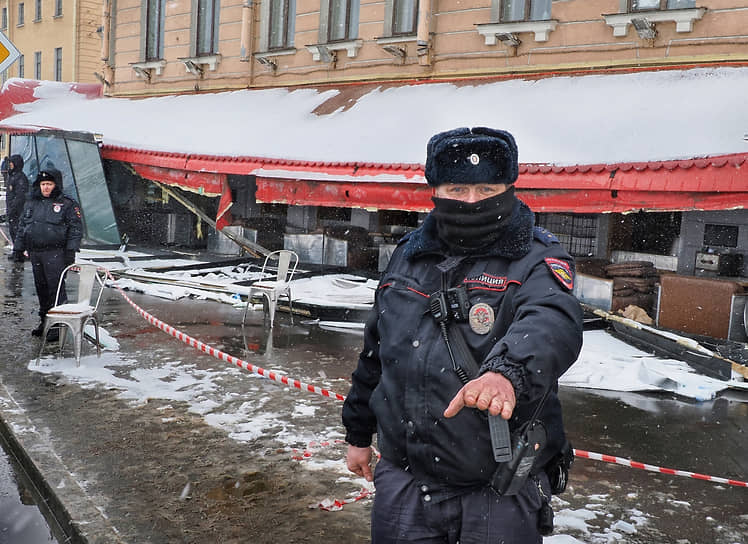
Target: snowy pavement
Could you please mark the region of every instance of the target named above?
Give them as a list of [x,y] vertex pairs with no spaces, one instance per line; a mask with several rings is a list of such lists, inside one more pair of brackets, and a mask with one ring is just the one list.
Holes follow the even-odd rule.
[[[299,467],[311,477],[336,482],[321,493],[305,497],[308,506],[353,498],[368,485],[345,470],[339,401],[277,384],[257,375],[201,353],[145,322],[115,289],[108,290],[102,309],[105,350],[100,359],[88,345],[78,367],[69,352],[61,359],[51,348],[36,366],[33,343],[24,366],[29,376],[43,376],[54,383],[72,384],[90,392],[112,391],[131,407],[146,406],[157,401],[163,414],[160,424],[168,427],[183,409],[276,464]],[[671,365],[618,342],[601,330],[585,333],[585,351],[566,377],[575,387],[562,387],[561,394],[569,434],[575,447],[675,468],[746,480],[748,467],[743,454],[748,445],[744,422],[748,416],[748,403],[727,399],[707,389],[701,402],[688,401],[667,389],[643,394],[630,391],[650,389],[638,379],[654,372],[642,362]],[[748,533],[745,489],[661,475],[585,460],[576,460],[568,493],[554,499],[557,532],[544,540],[546,544],[658,542],[738,544]],[[191,297],[162,298],[130,291],[126,294],[152,315],[201,341],[257,366],[344,395],[360,348],[359,335],[322,329],[318,324],[290,323],[287,315],[280,315],[273,331],[264,327],[261,310],[250,312],[246,328],[241,328],[242,305]],[[33,293],[29,267],[14,279],[6,270],[5,308],[14,307],[28,322],[33,301],[16,299],[21,292]],[[343,509],[369,509],[369,498]],[[607,383],[616,384],[619,391],[593,390]]]

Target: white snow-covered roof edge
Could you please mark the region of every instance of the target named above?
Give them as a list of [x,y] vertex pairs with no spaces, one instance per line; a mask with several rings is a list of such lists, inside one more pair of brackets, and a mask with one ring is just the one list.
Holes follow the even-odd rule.
[[17,113],[0,122],[0,129],[47,127],[103,134],[105,145],[153,151],[241,157],[251,156],[313,161],[423,164],[427,140],[436,132],[460,126],[488,126],[510,130],[517,140],[521,162],[566,165],[670,160],[748,152],[748,110],[745,106],[748,93],[748,68],[726,67],[579,76],[560,76],[533,80],[519,79],[494,82],[378,85],[352,100],[340,100],[347,89],[274,89],[234,91],[211,94],[170,96],[135,100],[114,98],[84,100],[74,92],[35,91],[36,101],[15,106]]

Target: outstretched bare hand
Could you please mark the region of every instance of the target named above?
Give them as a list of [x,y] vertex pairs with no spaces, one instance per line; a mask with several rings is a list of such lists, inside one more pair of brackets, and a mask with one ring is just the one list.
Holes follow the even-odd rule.
[[474,407],[480,410],[487,410],[492,415],[500,415],[504,419],[509,420],[517,403],[512,383],[500,373],[489,371],[465,384],[451,401],[443,415],[447,418],[453,417],[464,407]]

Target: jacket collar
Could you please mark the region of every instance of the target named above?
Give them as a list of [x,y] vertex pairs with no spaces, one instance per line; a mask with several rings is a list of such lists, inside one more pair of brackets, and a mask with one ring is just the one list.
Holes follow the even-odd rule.
[[[526,204],[516,198],[509,223],[503,229],[502,235],[493,246],[486,249],[475,256],[493,256],[502,257],[514,260],[523,257],[530,251],[533,238],[534,214]],[[404,255],[409,260],[428,253],[446,254],[446,248],[439,239],[437,234],[436,221],[431,212],[425,219],[421,227],[410,233],[402,240],[405,244]]]

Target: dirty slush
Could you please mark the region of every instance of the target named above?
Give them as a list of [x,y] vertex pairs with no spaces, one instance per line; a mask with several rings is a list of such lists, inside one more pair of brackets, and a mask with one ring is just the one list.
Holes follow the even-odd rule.
[[[261,437],[249,443],[235,441],[222,430],[207,425],[201,416],[189,413],[186,405],[154,399],[138,405],[117,398],[117,391],[82,388],[55,374],[40,374],[29,370],[29,361],[35,359],[40,345],[29,333],[36,323],[33,283],[28,265],[26,272],[3,270],[1,347],[3,352],[2,381],[5,390],[49,440],[49,445],[84,488],[112,530],[108,537],[87,533],[87,520],[78,520],[82,534],[91,542],[111,543],[111,534],[118,535],[120,543],[300,543],[333,540],[352,543],[369,541],[370,504],[352,504],[342,511],[330,512],[309,508],[310,504],[330,496],[338,473],[321,471],[311,473],[294,461],[290,453]],[[130,352],[137,360],[147,350],[142,338],[154,344],[170,342],[185,362],[208,358],[144,323],[111,289],[100,325],[117,336],[121,351]],[[337,426],[339,405],[333,403],[324,419]],[[90,346],[84,348],[84,355],[94,353]],[[343,456],[342,444],[333,454]],[[288,395],[300,395],[305,393],[285,390]],[[280,391],[286,388],[269,384]]]
[[[111,288],[101,309],[101,324],[118,342],[116,377],[135,384],[138,371],[166,364],[189,368],[208,394],[220,389],[221,403],[247,406],[251,418],[273,416],[260,433],[236,438],[227,427],[205,423],[220,410],[196,412],[188,402],[152,397],[143,402],[121,398],[121,390],[98,383],[79,384],[66,373],[43,372],[33,364],[40,344],[29,335],[36,322],[36,305],[30,269],[0,265],[0,297],[2,301],[0,414],[20,437],[32,429],[66,474],[48,476],[48,485],[68,509],[85,541],[101,543],[238,543],[369,542],[371,499],[364,499],[333,512],[309,507],[327,499],[346,499],[361,486],[345,473],[339,402],[269,382],[194,350],[148,324]],[[575,463],[568,491],[554,501],[560,530],[548,541],[646,543],[743,543],[748,530],[744,490],[580,460]],[[581,390],[561,389],[569,434],[577,447],[718,475],[745,476],[748,441],[744,427],[748,404],[721,399],[696,405],[665,397],[593,394]],[[190,335],[263,368],[284,370],[289,376],[345,394],[360,347],[360,337],[322,332],[281,316],[272,333],[263,327],[262,312],[253,312],[245,332],[241,328],[241,311],[225,304],[193,300],[172,301],[128,293],[145,310]],[[296,455],[313,440],[332,438],[332,446],[313,451],[310,459]],[[98,365],[94,349],[84,347],[84,365]]]

